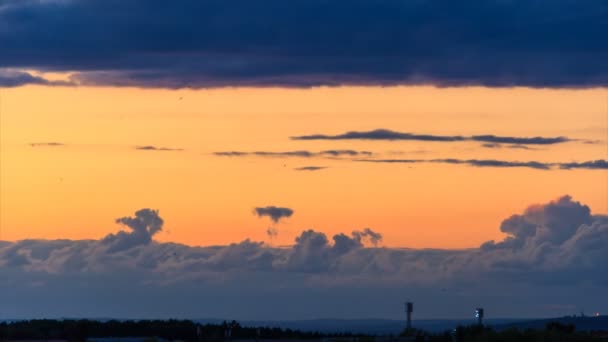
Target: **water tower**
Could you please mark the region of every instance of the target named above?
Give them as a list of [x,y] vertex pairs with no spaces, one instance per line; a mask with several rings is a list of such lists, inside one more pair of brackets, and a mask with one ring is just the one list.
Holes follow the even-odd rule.
[[405,309],[407,317],[407,319],[406,326],[408,330],[411,329],[411,318],[413,310],[413,303],[411,302],[406,302],[405,305]]
[[482,308],[477,308],[475,312],[475,315],[478,321],[479,326],[480,325],[483,325],[484,311],[484,309]]

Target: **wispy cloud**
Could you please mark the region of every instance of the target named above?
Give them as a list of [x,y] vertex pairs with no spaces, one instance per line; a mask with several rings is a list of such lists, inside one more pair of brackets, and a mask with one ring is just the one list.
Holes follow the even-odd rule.
[[318,152],[314,152],[305,150],[299,150],[295,151],[284,151],[280,152],[260,151],[249,152],[237,151],[232,151],[214,152],[213,154],[217,156],[234,157],[256,156],[261,157],[299,157],[303,158],[320,157],[341,157],[346,156],[350,157],[363,156],[370,156],[374,153],[367,151],[345,150],[326,150]]
[[66,145],[64,143],[54,142],[36,142],[34,143],[33,143],[28,144],[32,147],[61,147]]
[[606,160],[594,160],[596,161],[578,162],[562,163],[558,166],[562,169],[604,169],[602,170],[608,169],[608,161]]
[[135,149],[137,150],[156,151],[183,151],[183,149],[179,148],[178,148],[158,147],[150,145],[146,145],[142,146],[136,146]]
[[503,144],[501,143],[520,145],[550,145],[568,142],[573,140],[566,137],[520,137],[487,135],[464,136],[456,135],[440,135],[418,134],[403,132],[399,132],[386,129],[378,129],[369,131],[351,131],[343,134],[333,135],[317,134],[297,136],[290,137],[291,139],[298,140],[382,140],[395,141],[399,140],[414,141],[443,142],[477,141],[492,144]]
[[326,166],[304,166],[302,167],[294,168],[294,170],[299,171],[317,171],[329,168]]
[[600,160],[577,163],[549,163],[534,161],[511,161],[487,159],[464,159],[447,158],[443,159],[356,159],[353,161],[361,162],[378,163],[401,164],[432,163],[455,164],[461,164],[478,167],[514,168],[529,168],[541,170],[562,169],[608,169],[608,162],[605,160]]
[[351,131],[343,134],[333,135],[318,134],[298,136],[291,137],[291,139],[298,140],[406,140],[429,141],[445,142],[462,141],[467,138],[460,136],[444,136],[438,135],[418,134],[397,132],[386,129],[377,129],[370,131]]
[[505,145],[498,143],[493,142],[491,143],[485,143],[481,145],[482,147],[487,148],[491,148],[498,149],[503,148],[516,149],[533,150],[537,150],[537,148],[533,148],[528,146],[519,144]]
[[474,141],[492,143],[506,144],[529,145],[546,145],[557,144],[571,141],[571,139],[564,137],[522,137],[501,136],[489,135],[478,135],[467,138]]

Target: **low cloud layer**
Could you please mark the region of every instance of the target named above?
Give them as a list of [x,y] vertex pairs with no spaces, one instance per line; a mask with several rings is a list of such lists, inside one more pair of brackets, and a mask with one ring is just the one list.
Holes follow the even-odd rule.
[[[589,207],[566,195],[554,201],[530,206],[521,213],[506,218],[498,228],[507,236],[501,241],[489,241],[476,248],[457,250],[395,248],[378,247],[382,237],[377,231],[366,229],[330,236],[312,229],[302,231],[291,246],[277,248],[249,240],[228,245],[200,247],[154,241],[154,236],[163,229],[163,221],[155,210],[143,209],[130,216],[115,220],[127,229],[98,240],[28,240],[0,243],[0,299],[3,304],[2,314],[8,317],[206,317],[287,319],[329,317],[402,317],[402,301],[408,299],[418,303],[417,317],[471,317],[473,307],[484,306],[492,317],[558,316],[574,313],[558,308],[571,307],[578,313],[582,308],[592,310],[608,307],[608,264],[608,216],[593,214]],[[456,234],[455,229],[445,234]]]
[[342,134],[335,135],[315,134],[290,137],[295,140],[382,140],[395,141],[399,140],[416,141],[445,142],[473,141],[494,144],[536,145],[550,145],[568,142],[573,140],[566,137],[515,137],[507,136],[485,135],[463,136],[458,135],[454,136],[419,134],[400,132],[384,129],[378,129],[370,131],[352,131]]
[[[296,87],[353,85],[389,85],[408,84],[446,86],[465,86],[596,87],[608,85],[608,48],[602,43],[608,28],[608,6],[602,1],[557,0],[551,1],[471,1],[454,3],[443,1],[357,0],[353,1],[291,0],[287,6],[284,0],[180,1],[179,5],[143,0],[36,1],[32,0],[10,1],[0,1],[0,47],[0,68],[15,70],[36,70],[72,73],[68,84],[179,88],[242,86],[273,86]],[[55,84],[50,81],[22,73],[0,77],[0,85]]]
[[374,153],[367,151],[345,150],[326,150],[318,152],[314,152],[305,150],[299,150],[295,151],[283,151],[279,152],[261,151],[248,152],[238,151],[232,151],[214,152],[213,154],[217,156],[232,157],[244,157],[248,156],[267,157],[277,157],[281,158],[292,157],[310,158],[315,157],[343,157],[370,156]]
[[269,217],[274,223],[278,223],[282,219],[290,217],[293,215],[294,211],[293,209],[284,207],[268,206],[264,207],[258,207],[254,208],[255,214],[260,217]]
[[447,158],[445,159],[358,159],[354,161],[361,162],[377,163],[400,164],[435,163],[444,164],[459,164],[478,167],[511,168],[530,168],[540,170],[548,170],[563,169],[568,170],[575,169],[604,170],[608,169],[608,161],[604,160],[599,160],[583,162],[559,163],[550,163],[534,161],[510,161],[487,159],[467,159],[469,160],[459,159]]

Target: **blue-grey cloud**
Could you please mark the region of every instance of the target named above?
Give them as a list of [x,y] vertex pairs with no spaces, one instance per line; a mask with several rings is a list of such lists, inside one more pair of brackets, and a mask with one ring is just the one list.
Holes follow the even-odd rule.
[[353,161],[362,162],[377,163],[400,164],[432,163],[451,164],[462,164],[471,166],[482,167],[513,168],[529,168],[542,170],[563,169],[578,169],[601,170],[608,169],[608,161],[604,160],[589,161],[585,162],[557,163],[552,163],[533,161],[511,161],[487,159],[464,159],[447,158],[443,159],[356,159]]
[[397,132],[386,129],[378,129],[370,131],[351,131],[343,134],[333,135],[315,134],[311,135],[295,136],[291,139],[298,140],[407,140],[428,141],[449,142],[466,140],[466,138],[461,136],[443,136],[437,135],[417,134]]
[[492,142],[488,142],[490,143],[485,143],[481,145],[482,147],[487,148],[493,148],[497,149],[502,148],[519,149],[530,150],[534,150],[536,149],[525,145],[518,144],[508,145],[504,145],[500,143]]
[[370,131],[351,131],[343,134],[333,135],[315,134],[290,137],[291,139],[298,140],[386,140],[390,141],[401,140],[421,141],[442,142],[471,141],[483,142],[488,143],[486,147],[495,147],[498,145],[488,145],[491,144],[499,144],[504,143],[518,145],[548,145],[568,142],[573,140],[566,137],[518,137],[489,135],[463,136],[448,136],[440,135],[418,134],[394,131],[386,129],[378,129]]
[[214,152],[213,154],[217,156],[238,157],[252,156],[265,157],[300,157],[304,158],[319,157],[339,157],[348,156],[352,157],[359,156],[370,156],[374,153],[367,151],[360,151],[344,149],[342,150],[327,150],[316,152],[303,150],[274,152],[268,151],[256,151],[252,152],[234,151],[228,151]]
[[444,159],[360,159],[354,160],[360,162],[380,163],[399,164],[433,163],[450,164],[461,164],[479,167],[491,167],[508,168],[517,167],[530,168],[544,170],[548,170],[551,168],[551,164],[533,161],[524,162],[516,161],[487,160],[471,159],[467,160],[450,158]]
[[164,223],[163,219],[158,214],[158,210],[146,209],[137,210],[134,217],[124,217],[116,219],[115,222],[123,225],[130,229],[130,231],[121,231],[115,234],[111,234],[105,237],[101,242],[109,246],[108,249],[109,252],[114,252],[132,248],[133,246],[149,244],[151,242],[154,235],[161,231]]
[[294,212],[291,208],[271,206],[266,206],[264,207],[258,207],[254,208],[255,214],[260,217],[269,217],[274,223],[278,223],[281,219],[291,217]]
[[179,148],[158,147],[157,146],[149,145],[144,145],[142,146],[136,146],[135,149],[138,150],[157,151],[183,151],[183,149]]
[[563,169],[596,169],[607,170],[608,168],[608,161],[606,160],[594,160],[596,161],[579,162],[581,163],[576,162],[564,163],[559,164],[559,167]]
[[[271,319],[296,319],[316,317],[402,317],[399,303],[404,296],[420,303],[419,317],[469,317],[471,308],[477,305],[492,307],[492,316],[557,316],[571,313],[552,309],[551,304],[574,304],[578,308],[600,308],[608,305],[608,265],[608,217],[592,213],[589,207],[566,196],[547,203],[532,205],[521,213],[508,216],[498,228],[507,236],[502,240],[486,242],[478,248],[453,250],[373,247],[382,237],[372,229],[329,235],[314,229],[303,230],[296,238],[293,245],[277,248],[249,240],[222,246],[192,246],[154,241],[153,237],[162,229],[163,221],[154,210],[142,209],[133,216],[117,219],[129,229],[98,240],[26,240],[0,243],[0,299],[5,317],[217,317]],[[458,229],[451,229],[445,234],[458,234]]]
[[504,143],[508,144],[527,145],[546,145],[562,143],[567,142],[572,140],[565,137],[510,137],[506,136],[484,135],[478,135],[468,138],[471,140],[480,142],[497,143],[501,144]]
[[294,168],[294,170],[299,171],[317,171],[329,168],[325,166],[304,166],[302,167]]
[[[33,75],[29,72],[4,68],[3,69],[0,64],[0,87],[17,87],[31,84],[34,85],[57,86],[65,86],[72,85],[72,83],[67,81],[57,81],[45,79],[44,77]],[[0,18],[2,15],[0,11]]]
[[436,163],[459,164],[466,164],[471,166],[482,167],[500,167],[505,168],[520,167],[547,170],[551,168],[551,164],[544,163],[535,161],[530,161],[522,162],[518,161],[488,160],[471,159],[467,160],[453,159],[434,159],[430,161]]
[[602,1],[558,0],[550,1],[488,1],[476,0],[464,2],[432,1],[369,0],[339,1],[313,0],[254,0],[208,1],[186,0],[170,5],[162,2],[141,0],[33,1],[5,1],[0,8],[0,47],[0,67],[74,72],[72,81],[79,84],[155,87],[280,86],[303,87],[326,85],[383,85],[408,84],[556,87],[592,87],[608,85],[608,47],[602,43],[608,30],[608,5]]

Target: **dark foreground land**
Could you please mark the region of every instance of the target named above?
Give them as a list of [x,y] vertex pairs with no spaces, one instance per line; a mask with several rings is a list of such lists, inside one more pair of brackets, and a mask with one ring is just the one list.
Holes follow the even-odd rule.
[[378,336],[348,333],[320,333],[268,327],[245,327],[234,321],[217,324],[200,324],[187,320],[129,320],[125,321],[111,320],[106,321],[86,320],[22,320],[0,323],[0,342],[9,341],[68,341],[111,342],[176,341],[208,342],[223,341],[243,342],[288,341],[360,342],[437,341],[455,342],[470,341],[548,341],[574,342],[579,341],[608,341],[608,331],[576,331],[576,325],[550,321],[541,328],[530,328],[510,327],[496,330],[492,328],[477,325],[460,326],[455,329],[439,333],[430,333],[420,330],[407,330],[396,336]]

